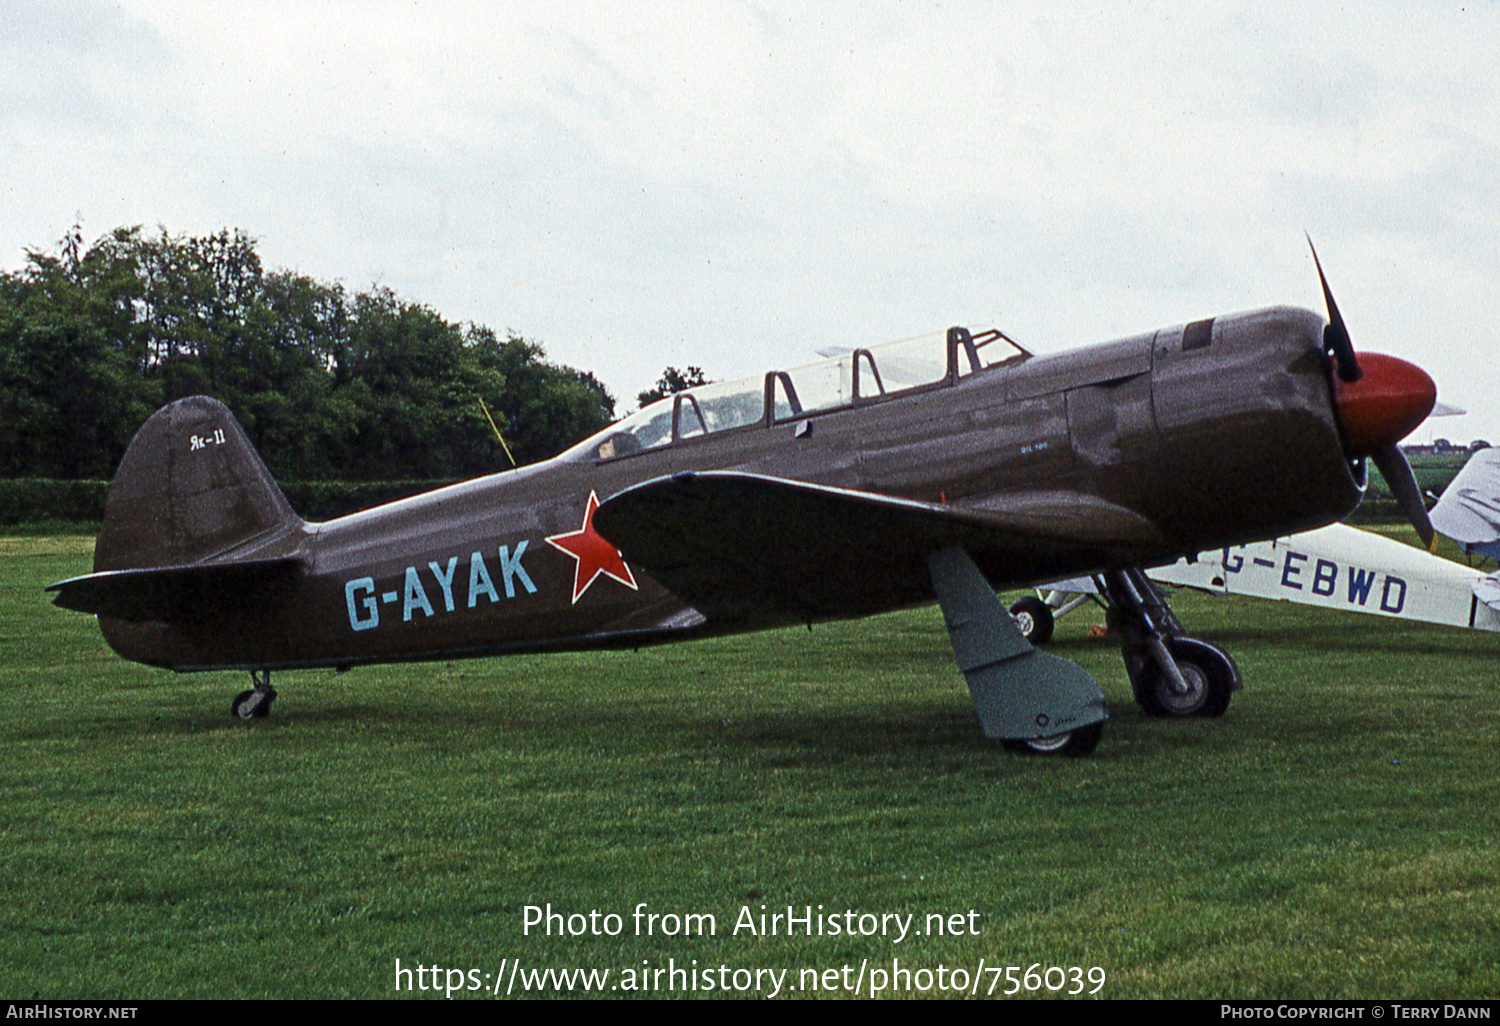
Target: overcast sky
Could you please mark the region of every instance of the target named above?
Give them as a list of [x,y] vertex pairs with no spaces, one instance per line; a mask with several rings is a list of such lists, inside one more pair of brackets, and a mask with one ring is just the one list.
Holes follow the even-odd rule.
[[88,240],[133,223],[192,235],[237,227],[257,239],[263,262],[362,290],[379,283],[454,320],[476,322],[542,342],[552,359],[595,372],[627,410],[666,365],[698,365],[718,379],[808,362],[820,347],[879,343],[957,324],[996,324],[1039,352],[1067,348],[1211,315],[1278,303],[1323,308],[1304,230],[1314,238],[1356,345],[1420,362],[1468,416],[1430,422],[1412,440],[1500,438],[1496,314],[1500,307],[1500,11],[1494,3],[1182,4],[692,2],[677,4],[8,0],[0,8],[0,268],[21,268],[28,248],[52,249],[77,217]]

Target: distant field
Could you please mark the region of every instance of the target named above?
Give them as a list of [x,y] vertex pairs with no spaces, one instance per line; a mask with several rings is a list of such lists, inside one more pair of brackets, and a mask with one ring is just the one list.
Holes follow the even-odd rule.
[[[1469,453],[1446,453],[1442,454],[1410,453],[1406,455],[1419,487],[1424,493],[1428,492],[1440,496],[1469,458]],[[1372,461],[1367,464],[1369,494],[1385,497],[1390,496],[1390,490],[1379,470]]]
[[[106,649],[91,620],[47,605],[43,585],[89,569],[87,537],[0,539],[0,997],[392,997],[396,963],[475,971],[486,989],[512,969],[609,969],[608,988],[649,969],[782,971],[784,994],[825,970],[889,970],[962,971],[985,992],[994,966],[1103,968],[1103,997],[1500,997],[1499,637],[1261,602],[1178,593],[1173,606],[1188,626],[1236,655],[1248,685],[1219,722],[1158,722],[1136,712],[1114,644],[1086,640],[1086,613],[1062,621],[1052,651],[1081,663],[1102,682],[1114,716],[1094,757],[1073,762],[1011,756],[981,739],[937,610],[658,649],[277,675],[282,696],[268,722],[231,723],[226,711],[242,675],[177,676],[121,662]],[[740,910],[787,907],[963,917],[979,936],[763,937],[731,933]],[[551,903],[554,911],[620,913],[620,937],[522,936],[523,906]],[[630,912],[644,901],[648,912],[715,914],[714,937],[634,937]]]

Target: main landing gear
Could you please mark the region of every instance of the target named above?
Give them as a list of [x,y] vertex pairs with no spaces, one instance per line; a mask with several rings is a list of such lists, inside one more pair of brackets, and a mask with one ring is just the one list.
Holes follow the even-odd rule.
[[1237,666],[1230,656],[1215,645],[1184,635],[1182,625],[1170,610],[1163,595],[1139,568],[1108,572],[1095,579],[1107,603],[1110,626],[1121,635],[1123,656],[1136,703],[1146,715],[1162,717],[1221,717],[1227,709],[1233,692],[1244,686]]
[[257,719],[267,717],[277,693],[270,683],[270,669],[258,671],[251,669],[250,674],[254,689],[241,692],[232,701],[230,709],[231,716],[241,719]]
[[1053,755],[1077,757],[1091,754],[1097,746],[1103,732],[1103,722],[1098,722],[1063,734],[1025,739],[1004,739],[1001,744],[1010,752],[1025,755]]
[[1026,595],[1009,605],[1009,612],[1017,628],[1025,639],[1033,645],[1044,645],[1052,638],[1055,626],[1055,617],[1052,607],[1035,595]]
[[1011,750],[1044,755],[1088,755],[1097,746],[1107,714],[1103,694],[1096,682],[1078,665],[1034,649],[1021,633],[965,549],[954,547],[931,553],[927,564],[960,672],[964,673],[983,733]]

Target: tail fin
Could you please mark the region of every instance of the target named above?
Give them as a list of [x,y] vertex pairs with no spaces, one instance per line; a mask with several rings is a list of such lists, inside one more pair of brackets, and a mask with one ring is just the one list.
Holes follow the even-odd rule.
[[95,551],[94,571],[183,566],[210,560],[279,556],[295,548],[305,528],[255,450],[238,421],[224,404],[201,395],[175,401],[159,410],[137,431],[112,482]]

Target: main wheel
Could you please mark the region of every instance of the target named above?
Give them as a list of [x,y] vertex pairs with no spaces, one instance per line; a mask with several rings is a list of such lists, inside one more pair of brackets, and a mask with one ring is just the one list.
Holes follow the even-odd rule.
[[230,710],[231,716],[239,719],[266,718],[269,714],[271,702],[274,697],[274,691],[259,701],[252,701],[258,693],[253,690],[246,690],[237,695],[232,702]]
[[1103,721],[1070,732],[1049,737],[1020,740],[1008,740],[1004,742],[1007,749],[1020,754],[1043,755],[1055,755],[1067,757],[1079,757],[1091,754],[1097,746],[1102,735]]
[[1054,634],[1055,618],[1052,609],[1038,597],[1027,595],[1017,600],[1009,606],[1009,612],[1023,637],[1034,646],[1045,645]]
[[1194,638],[1176,637],[1167,640],[1167,648],[1177,665],[1188,690],[1179,693],[1154,659],[1148,655],[1136,660],[1127,659],[1127,665],[1134,664],[1135,672],[1131,674],[1134,694],[1138,704],[1148,715],[1178,718],[1187,717],[1215,718],[1223,715],[1229,706],[1237,673],[1232,660],[1217,647]]

